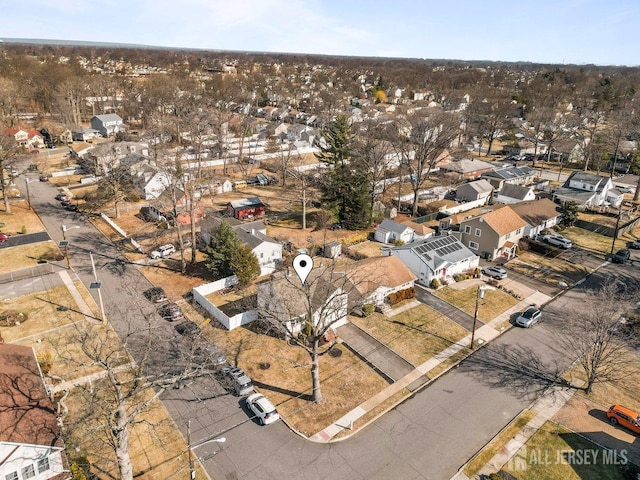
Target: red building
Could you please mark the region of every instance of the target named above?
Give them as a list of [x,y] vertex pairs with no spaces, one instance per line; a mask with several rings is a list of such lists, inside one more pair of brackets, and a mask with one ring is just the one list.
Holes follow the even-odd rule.
[[253,218],[264,214],[266,207],[257,196],[230,202],[227,205],[227,214],[237,219],[241,220],[245,218]]

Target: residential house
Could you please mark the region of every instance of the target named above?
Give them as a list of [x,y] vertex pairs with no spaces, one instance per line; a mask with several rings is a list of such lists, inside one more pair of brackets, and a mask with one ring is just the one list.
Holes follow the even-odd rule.
[[78,141],[85,142],[93,140],[95,138],[101,137],[100,131],[92,128],[83,128],[81,131],[72,132],[72,141]]
[[462,159],[439,165],[440,169],[450,176],[457,180],[470,179],[474,179],[479,178],[482,174],[493,170],[495,166],[493,164],[479,160],[469,159]]
[[559,223],[562,214],[559,210],[558,205],[549,199],[544,198],[536,200],[523,202],[515,204],[510,207],[518,216],[524,220],[526,224],[524,232],[524,237],[535,238],[544,230],[552,227]]
[[47,392],[33,347],[0,343],[0,478],[4,480],[26,479],[31,478],[39,480],[66,480],[72,477],[64,449],[64,445],[56,415],[56,409]]
[[518,242],[524,234],[526,223],[508,205],[486,213],[461,221],[459,233],[462,243],[487,260],[493,260],[499,257],[510,259],[515,256]]
[[459,185],[456,190],[456,200],[460,202],[465,202],[483,200],[488,201],[493,191],[493,186],[487,181],[483,179],[473,181]]
[[33,129],[28,130],[24,130],[16,128],[6,128],[6,134],[13,137],[18,145],[27,148],[43,148],[45,144],[43,135],[37,130]]
[[133,184],[141,193],[141,198],[148,200],[156,199],[160,197],[171,184],[171,180],[166,172],[161,170],[156,167],[146,163],[145,164],[137,166],[133,178]]
[[576,203],[579,208],[594,207],[611,205],[617,207],[620,205],[623,200],[624,194],[618,190],[614,188],[611,178],[595,174],[580,171],[576,171],[569,176],[561,188],[557,189],[553,194],[553,200],[562,203],[572,201]]
[[227,205],[227,215],[237,219],[252,218],[259,216],[265,213],[266,207],[260,200],[258,196],[252,197],[229,202]]
[[116,134],[124,129],[124,124],[122,118],[118,115],[113,113],[107,114],[97,115],[91,118],[90,122],[92,128],[100,132],[101,136],[107,137]]
[[491,183],[496,190],[501,190],[505,184],[524,185],[531,184],[535,178],[535,173],[531,168],[522,166],[522,167],[513,166],[511,167],[501,168],[482,173],[482,177]]
[[345,275],[341,275],[336,277],[330,268],[317,267],[311,271],[303,286],[299,278],[295,273],[287,271],[276,274],[268,281],[257,284],[257,308],[259,317],[283,327],[289,335],[295,335],[303,329],[309,316],[313,325],[322,328],[333,330],[347,323],[348,319],[348,294],[343,287],[347,287]]
[[392,247],[388,252],[392,255],[397,256],[416,276],[419,283],[429,285],[435,279],[442,283],[454,275],[476,268],[479,262],[479,257],[454,236],[436,236],[401,246]]
[[228,178],[213,179],[210,183],[208,187],[211,195],[226,193],[233,191],[233,184]]
[[389,219],[384,219],[379,226],[375,229],[374,236],[374,240],[383,243],[392,243],[397,242],[408,243],[414,240],[414,230],[408,226]]
[[417,277],[397,256],[382,256],[369,258],[347,265],[339,271],[344,271],[349,281],[349,307],[357,307],[367,304],[378,306],[383,305],[390,294],[413,287]]
[[210,214],[206,214],[202,219],[200,225],[200,234],[205,246],[210,243],[212,234],[217,230],[223,221],[228,223],[236,233],[241,242],[250,246],[260,265],[261,269],[261,275],[266,275],[273,272],[278,265],[282,263],[283,247],[281,243],[266,235],[266,225],[260,220],[249,222],[242,222],[233,218],[223,218]]
[[497,192],[495,199],[496,202],[504,204],[515,204],[524,201],[534,200],[536,197],[533,187],[523,186],[515,184],[506,183],[499,192]]
[[414,230],[413,241],[425,239],[435,235],[436,231],[425,223],[420,224],[412,221],[408,220],[401,223]]

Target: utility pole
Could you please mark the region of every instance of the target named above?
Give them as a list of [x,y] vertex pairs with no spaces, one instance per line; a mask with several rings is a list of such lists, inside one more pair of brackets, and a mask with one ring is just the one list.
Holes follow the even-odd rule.
[[187,436],[188,458],[190,475],[190,479],[195,480],[196,473],[194,467],[193,456],[191,444],[191,432],[190,427],[191,419],[189,419],[187,425]]
[[618,235],[619,226],[622,210],[622,203],[618,208],[618,214],[615,227],[612,243],[610,253],[612,254],[614,253],[615,245],[616,240]]
[[101,293],[101,282],[98,280],[93,257],[93,253],[90,253],[90,257],[92,266],[92,270],[94,275],[94,282],[89,287],[97,289],[102,320],[104,321],[106,317],[105,314],[102,296]]
[[28,209],[31,210],[30,196],[29,187],[29,178],[25,178],[25,182],[26,188],[28,205]]

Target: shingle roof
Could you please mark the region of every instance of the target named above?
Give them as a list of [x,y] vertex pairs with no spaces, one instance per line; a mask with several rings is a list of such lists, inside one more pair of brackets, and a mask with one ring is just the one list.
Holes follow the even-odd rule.
[[464,187],[469,187],[479,193],[490,193],[493,189],[493,187],[487,180],[482,179],[474,181],[461,185],[457,188]]
[[239,200],[229,202],[231,206],[235,209],[240,208],[245,208],[257,206],[263,206],[264,204],[260,201],[259,197],[255,196],[256,197],[251,197]]
[[558,210],[558,205],[546,197],[542,199],[523,202],[511,206],[511,209],[517,213],[525,222],[532,226],[537,226],[552,218],[562,215]]
[[400,234],[404,233],[407,229],[411,229],[411,227],[402,224],[389,219],[384,219],[379,226],[378,229],[384,230]]
[[490,163],[479,160],[462,159],[456,161],[441,165],[440,169],[462,173],[470,173],[475,172],[481,170],[491,169],[495,166]]
[[344,268],[351,283],[360,294],[365,295],[373,292],[379,287],[393,288],[418,279],[399,258],[394,256],[384,256],[368,258],[346,266]]
[[505,183],[503,187],[498,194],[501,196],[506,197],[523,200],[530,191],[532,187],[527,187],[515,184]]
[[515,231],[526,226],[526,224],[523,219],[516,214],[508,205],[490,212],[486,213],[480,217],[497,233],[501,236]]
[[46,391],[34,352],[31,347],[8,344],[0,344],[0,441],[5,442],[25,443],[37,445],[60,446],[61,440],[54,407]]
[[476,255],[463,244],[455,236],[439,236],[427,238],[421,241],[415,242],[405,245],[391,248],[391,251],[408,250],[412,250],[433,272],[449,264],[454,264]]
[[532,170],[528,167],[508,167],[484,173],[483,176],[486,176],[508,180],[516,179],[532,175]]

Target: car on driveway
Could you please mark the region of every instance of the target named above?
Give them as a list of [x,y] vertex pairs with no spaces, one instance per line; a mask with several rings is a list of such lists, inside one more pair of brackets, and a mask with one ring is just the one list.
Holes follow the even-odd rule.
[[166,257],[174,253],[175,253],[176,249],[175,249],[174,245],[170,244],[160,246],[157,250],[152,251],[150,255],[150,258],[155,259],[165,258]]
[[507,272],[504,268],[497,266],[490,266],[482,268],[482,273],[490,277],[501,280],[507,278]]
[[620,250],[610,257],[612,262],[613,263],[624,264],[628,261],[630,260],[630,250],[625,248]]
[[636,249],[640,249],[640,239],[636,239],[635,241],[630,244],[629,243],[629,248]]
[[532,306],[528,308],[518,316],[515,322],[519,327],[529,328],[538,322],[541,316],[541,311],[537,308]]
[[266,425],[277,421],[280,417],[274,405],[263,395],[259,393],[254,393],[246,398],[246,405],[256,416],[261,425]]
[[616,404],[609,408],[606,415],[612,425],[619,425],[628,429],[640,435],[640,415],[636,412],[624,406]]
[[571,240],[562,236],[558,235],[546,235],[543,237],[543,241],[551,245],[565,249],[570,249],[573,245]]

